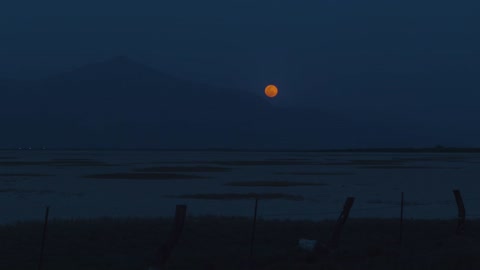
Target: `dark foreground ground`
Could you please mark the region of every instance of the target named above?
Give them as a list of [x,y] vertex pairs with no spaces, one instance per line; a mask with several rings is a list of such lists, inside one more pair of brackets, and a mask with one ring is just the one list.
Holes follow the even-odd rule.
[[[404,228],[404,243],[401,249],[399,243],[399,220],[361,219],[363,220],[347,220],[340,243],[340,249],[331,257],[311,261],[306,253],[298,249],[298,238],[318,239],[323,243],[329,238],[334,221],[313,222],[309,221],[258,221],[254,251],[256,263],[255,269],[393,269],[480,269],[480,221],[471,221],[467,223],[465,236],[455,236],[456,221],[430,221],[406,220]],[[147,270],[154,257],[156,251],[166,238],[172,227],[172,219],[97,219],[95,220],[54,220],[49,224],[45,255],[44,269],[49,270],[63,269],[76,270],[138,269]],[[169,269],[247,269],[252,221],[244,218],[188,217],[184,232],[169,265]],[[0,269],[18,270],[38,269],[38,262],[43,224],[30,222],[0,226]]]

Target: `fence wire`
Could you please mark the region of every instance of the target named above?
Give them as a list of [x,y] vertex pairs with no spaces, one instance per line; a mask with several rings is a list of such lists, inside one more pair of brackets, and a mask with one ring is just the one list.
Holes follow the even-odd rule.
[[[334,217],[340,215],[340,208],[336,211],[331,210],[325,211],[288,211],[270,212],[260,211],[259,217],[266,218],[273,218],[303,217],[323,217],[330,216]],[[453,198],[452,200],[436,201],[430,201],[418,203],[405,201],[403,207],[405,210],[412,209],[426,209],[430,207],[443,207],[448,206],[457,207],[457,204]],[[395,203],[389,201],[387,206],[369,207],[353,207],[351,211],[353,215],[357,212],[363,212],[398,209],[399,212],[401,208],[401,202]],[[318,197],[305,196],[305,201],[316,204],[325,204],[327,201],[319,199]],[[464,215],[467,217],[475,218],[476,217],[480,217],[480,213],[476,213]],[[450,216],[453,218],[459,217],[457,212],[452,212]],[[476,201],[480,199],[470,199],[472,198],[463,201]],[[408,215],[404,215],[404,218],[408,218]],[[426,219],[428,215],[423,214]],[[434,216],[429,218],[435,218]]]

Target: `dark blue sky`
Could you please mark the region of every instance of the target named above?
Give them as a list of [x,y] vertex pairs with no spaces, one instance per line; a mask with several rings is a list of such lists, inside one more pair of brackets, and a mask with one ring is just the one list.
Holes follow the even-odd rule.
[[480,7],[478,1],[423,1],[405,0],[389,1],[379,0],[355,1],[351,0],[297,1],[293,0],[265,1],[223,1],[219,0],[149,1],[79,1],[73,5],[70,1],[2,1],[0,5],[0,78],[37,78],[121,54],[175,75],[220,85],[229,85],[251,91],[261,91],[266,83],[276,83],[282,92],[276,101],[279,105],[300,107],[311,106],[332,110],[383,111],[394,114],[409,114],[433,121],[440,114],[443,122],[453,111],[475,109],[477,102],[480,36],[478,11]]

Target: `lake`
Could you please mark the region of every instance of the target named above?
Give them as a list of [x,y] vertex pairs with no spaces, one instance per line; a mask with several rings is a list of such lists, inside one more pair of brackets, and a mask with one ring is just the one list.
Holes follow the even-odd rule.
[[52,218],[137,217],[173,216],[176,204],[187,204],[189,215],[252,216],[254,209],[254,194],[260,196],[258,213],[261,218],[296,219],[337,219],[347,196],[356,197],[350,217],[366,217],[397,218],[400,213],[400,197],[403,190],[405,198],[405,218],[442,219],[457,217],[457,209],[452,191],[457,188],[461,191],[469,218],[480,217],[480,154],[462,153],[360,153],[320,152],[232,152],[198,151],[95,151],[5,150],[0,152],[0,197],[1,207],[0,222],[9,223],[24,220],[39,220],[43,218],[45,206],[49,205]]

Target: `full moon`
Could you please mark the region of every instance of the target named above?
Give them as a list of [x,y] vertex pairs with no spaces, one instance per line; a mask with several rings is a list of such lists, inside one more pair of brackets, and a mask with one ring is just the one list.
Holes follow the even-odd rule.
[[265,94],[267,97],[274,98],[276,95],[277,97],[278,92],[278,88],[274,85],[269,85],[265,87]]

